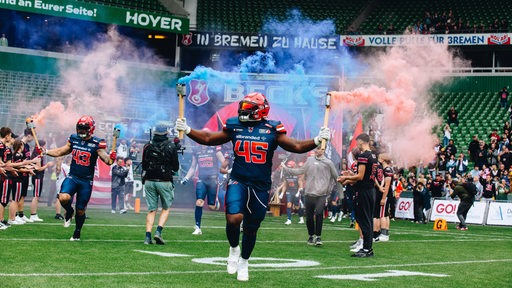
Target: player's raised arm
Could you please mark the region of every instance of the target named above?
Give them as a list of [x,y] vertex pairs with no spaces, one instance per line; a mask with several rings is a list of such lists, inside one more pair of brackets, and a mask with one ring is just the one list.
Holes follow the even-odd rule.
[[[71,146],[69,142],[67,142],[66,145],[60,147],[47,150],[45,154],[52,157],[60,157],[68,154],[72,152]],[[44,151],[43,152],[44,154]]]
[[113,151],[109,154],[110,153],[107,153],[105,149],[98,149],[97,152],[99,157],[104,163],[108,165],[112,165],[115,161],[116,157],[116,153],[117,152]]
[[175,129],[179,131],[184,131],[187,136],[199,144],[211,146],[220,145],[230,141],[230,137],[227,131],[221,131],[215,132],[203,130],[199,130],[193,129],[187,125],[185,118],[180,118],[176,120]]
[[319,132],[319,135],[312,139],[304,140],[299,140],[289,137],[284,134],[278,134],[277,138],[277,142],[279,146],[286,150],[290,152],[297,153],[304,153],[313,149],[320,145],[323,139],[329,142],[330,136],[330,129],[326,127],[322,127]]

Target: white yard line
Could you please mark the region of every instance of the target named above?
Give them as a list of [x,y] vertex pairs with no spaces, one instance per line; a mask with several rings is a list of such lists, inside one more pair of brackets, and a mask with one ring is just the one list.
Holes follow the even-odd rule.
[[[401,267],[435,266],[457,265],[481,263],[491,263],[512,262],[512,259],[492,259],[488,260],[456,261],[421,263],[397,264],[383,264],[379,265],[357,266],[353,265],[349,266],[313,267],[297,267],[285,268],[251,269],[251,272],[255,273],[260,272],[287,271],[308,270],[308,271],[357,269],[368,269],[383,268],[387,269]],[[221,270],[202,270],[180,271],[142,272],[138,271],[130,272],[96,272],[74,273],[30,273],[26,274],[10,273],[0,273],[0,277],[65,277],[88,276],[120,276],[143,275],[169,275],[192,274],[226,273],[224,266]]]

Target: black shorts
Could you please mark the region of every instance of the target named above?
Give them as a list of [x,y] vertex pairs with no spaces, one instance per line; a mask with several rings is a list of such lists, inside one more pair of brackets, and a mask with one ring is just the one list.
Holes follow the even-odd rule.
[[9,203],[10,199],[10,191],[8,183],[9,180],[4,178],[5,177],[1,177],[0,184],[0,202],[4,207]]
[[375,205],[373,214],[373,218],[378,219],[389,216],[389,206],[390,206],[388,197],[386,197],[386,201],[384,205],[381,205],[380,202],[381,202],[383,193],[378,191],[376,193]]
[[33,196],[36,197],[41,197],[43,189],[43,179],[45,178],[40,178],[32,177],[33,191]]

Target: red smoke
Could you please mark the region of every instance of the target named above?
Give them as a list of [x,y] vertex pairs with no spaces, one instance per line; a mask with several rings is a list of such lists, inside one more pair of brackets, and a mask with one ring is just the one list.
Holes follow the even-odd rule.
[[449,80],[446,73],[454,68],[464,66],[464,62],[454,57],[446,45],[432,44],[427,46],[396,46],[367,60],[371,68],[365,75],[365,80],[371,79],[372,84],[357,88],[350,91],[340,91],[331,92],[333,109],[350,109],[356,111],[372,106],[377,106],[383,114],[381,126],[383,143],[391,146],[391,153],[394,159],[406,165],[414,165],[421,161],[425,163],[431,160],[434,156],[433,148],[437,137],[432,134],[432,128],[442,120],[427,106],[431,88],[434,84]]

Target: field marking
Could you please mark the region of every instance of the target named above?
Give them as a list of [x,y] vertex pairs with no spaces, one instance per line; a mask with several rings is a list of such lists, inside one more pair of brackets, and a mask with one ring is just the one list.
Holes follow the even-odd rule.
[[[251,272],[260,272],[289,271],[305,270],[309,271],[322,270],[368,269],[383,268],[406,267],[429,266],[439,266],[464,264],[485,263],[512,262],[512,259],[492,259],[490,260],[453,261],[447,262],[415,263],[405,264],[383,264],[379,265],[357,266],[354,265],[350,266],[316,267],[296,267],[288,269],[289,268],[268,268],[252,269]],[[168,275],[193,274],[227,273],[225,269],[220,270],[202,270],[180,271],[163,271],[157,272],[153,271],[145,272],[136,271],[128,272],[93,272],[71,273],[30,273],[26,274],[10,273],[0,273],[0,277],[65,277],[88,276],[110,276],[143,275]]]
[[183,254],[171,253],[162,252],[158,252],[143,250],[134,250],[132,251],[138,252],[155,255],[165,257],[192,257],[192,255]]
[[415,272],[399,270],[387,270],[387,273],[358,274],[338,275],[324,275],[314,276],[315,278],[319,278],[337,280],[348,280],[371,281],[378,281],[374,278],[394,277],[405,276],[418,276],[441,277],[446,277],[451,276],[446,274],[436,274],[419,272]]
[[[250,267],[261,267],[267,268],[271,267],[276,268],[287,268],[306,267],[317,266],[321,264],[317,261],[305,260],[290,259],[278,258],[268,258],[254,257],[249,259],[252,261],[249,264]],[[218,265],[225,266],[227,258],[225,257],[210,257],[208,258],[196,258],[192,259],[192,262],[203,264]],[[253,263],[259,261],[274,261],[271,263]],[[282,263],[275,263],[280,262]]]

